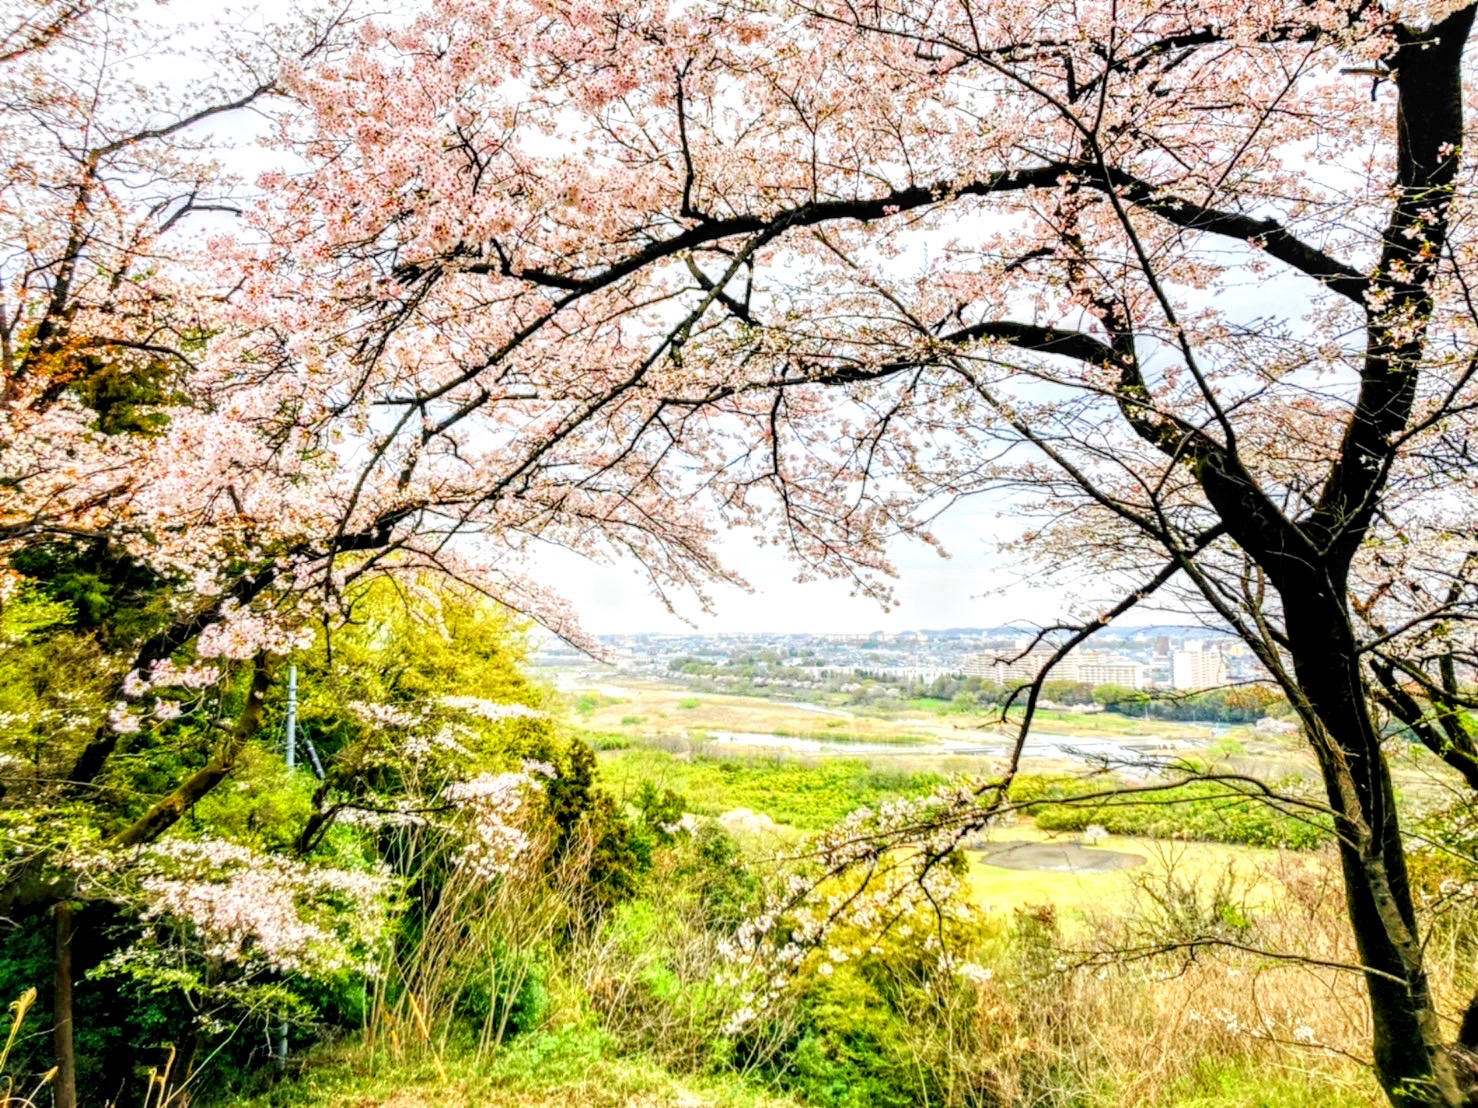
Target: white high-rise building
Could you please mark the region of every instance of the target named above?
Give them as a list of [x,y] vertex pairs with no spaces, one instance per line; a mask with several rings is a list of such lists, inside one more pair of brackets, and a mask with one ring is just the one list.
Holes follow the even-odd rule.
[[[1014,656],[1015,651],[1003,651],[999,653],[983,653],[966,655],[962,660],[962,672],[967,676],[981,677],[1005,684],[1016,684],[1034,680],[1040,670],[1051,658],[1053,652],[1047,648],[1036,648],[1015,661],[1007,660]],[[1055,677],[1069,668],[1061,663],[1054,670]]]
[[1124,656],[1108,654],[1085,654],[1078,661],[1075,680],[1092,685],[1113,685],[1125,688],[1141,689],[1149,685],[1149,667]]
[[1171,685],[1176,690],[1194,691],[1226,685],[1227,673],[1225,661],[1220,651],[1201,649],[1201,643],[1186,644],[1190,649],[1175,651],[1171,657]]

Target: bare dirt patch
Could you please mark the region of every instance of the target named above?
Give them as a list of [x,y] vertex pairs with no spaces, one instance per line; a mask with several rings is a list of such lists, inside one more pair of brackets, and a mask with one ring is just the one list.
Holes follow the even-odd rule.
[[1002,841],[985,844],[975,851],[984,863],[1009,869],[1073,873],[1101,873],[1118,871],[1138,866],[1147,861],[1143,855],[1064,842]]

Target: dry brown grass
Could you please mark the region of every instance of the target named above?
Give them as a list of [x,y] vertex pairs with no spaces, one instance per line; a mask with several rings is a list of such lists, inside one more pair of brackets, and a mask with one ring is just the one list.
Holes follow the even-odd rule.
[[[1134,893],[1087,915],[1063,920],[1051,905],[1017,909],[979,959],[996,973],[957,990],[918,988],[902,1025],[917,1059],[935,1073],[945,1090],[942,1106],[1179,1105],[1359,1105],[1380,1103],[1382,1097],[1366,1063],[1370,1030],[1364,991],[1346,921],[1335,859],[1263,852],[1257,865],[1220,871],[1171,847],[1134,875]],[[1468,972],[1462,962],[1445,960],[1434,951],[1433,977],[1440,981]]]
[[[981,993],[978,1018],[992,1025],[991,1034],[1012,1048],[1028,1042],[1035,1057],[1008,1059],[1004,1071],[1029,1080],[1046,1054],[1055,1083],[1080,1086],[1054,1090],[1059,1101],[1088,1096],[1108,1078],[1120,1104],[1166,1103],[1205,1067],[1237,1065],[1272,1076],[1313,1074],[1330,1095],[1355,1104],[1380,1096],[1366,1066],[1370,1029],[1364,989],[1346,919],[1334,857],[1265,853],[1256,866],[1217,871],[1171,847],[1134,874],[1135,894],[1114,911],[1089,916],[1089,928],[1065,934],[1049,911],[1017,928],[1016,940],[1026,961],[1026,984],[1011,991],[992,981]],[[1450,976],[1453,966],[1434,966],[1434,977]]]

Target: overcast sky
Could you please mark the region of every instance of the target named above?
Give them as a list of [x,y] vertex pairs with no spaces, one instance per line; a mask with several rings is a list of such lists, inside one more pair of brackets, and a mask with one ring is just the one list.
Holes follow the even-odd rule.
[[714,613],[706,614],[689,598],[679,604],[682,619],[669,613],[652,594],[635,563],[604,567],[559,550],[540,557],[537,576],[572,602],[587,630],[600,634],[649,631],[678,632],[693,629],[708,632],[852,632],[999,625],[1007,622],[1048,620],[1057,613],[1057,598],[1021,582],[1021,571],[997,553],[997,542],[1020,526],[1009,519],[998,519],[992,505],[980,500],[957,505],[935,528],[952,557],[943,560],[933,549],[918,543],[898,544],[891,553],[900,575],[895,583],[899,604],[886,613],[876,601],[850,595],[848,584],[830,581],[795,583],[795,567],[771,548],[758,548],[752,536],[737,533],[720,546],[726,562],[754,585],[753,593],[733,588],[714,590]]

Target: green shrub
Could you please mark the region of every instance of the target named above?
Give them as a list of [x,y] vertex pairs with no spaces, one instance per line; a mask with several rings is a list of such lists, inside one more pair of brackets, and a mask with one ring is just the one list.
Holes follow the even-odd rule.
[[588,851],[589,863],[585,881],[574,897],[585,914],[595,916],[634,893],[639,875],[650,865],[650,838],[636,833],[611,795],[597,786],[597,769],[594,751],[584,742],[571,739],[564,764],[545,788],[547,808],[555,828],[554,861],[560,860],[572,850]]
[[697,875],[705,922],[712,929],[727,933],[737,928],[744,919],[758,910],[761,888],[759,880],[753,872],[744,865],[738,845],[734,838],[718,825],[707,823],[700,826],[693,836],[694,871]]
[[885,996],[866,975],[850,965],[827,977],[812,980],[802,1007],[801,1024],[792,1043],[773,1066],[773,1076],[779,1086],[799,1095],[806,1102],[827,1108],[905,1108],[932,1101],[926,1075],[918,1067],[903,1033],[902,1019]]
[[602,752],[627,749],[632,746],[632,739],[628,736],[606,732],[597,733],[593,732],[584,732],[583,737],[585,742],[595,750]]
[[[1258,798],[1240,793],[1228,785],[1211,781],[1195,781],[1159,792],[1102,796],[1106,786],[1099,779],[1091,783],[1072,778],[1022,778],[1013,787],[1013,799],[1025,805],[1039,827],[1046,830],[1082,831],[1094,823],[1115,834],[1168,838],[1177,837],[1271,848],[1313,849],[1330,839],[1333,831],[1327,819],[1311,813],[1306,815],[1278,808]],[[1073,800],[1091,794],[1095,799]]]
[[500,942],[486,961],[486,972],[473,980],[460,999],[457,1014],[474,1027],[490,1026],[496,1033],[498,1039],[532,1032],[541,1025],[549,1006],[547,986],[548,968],[543,959],[526,950],[513,950]]

